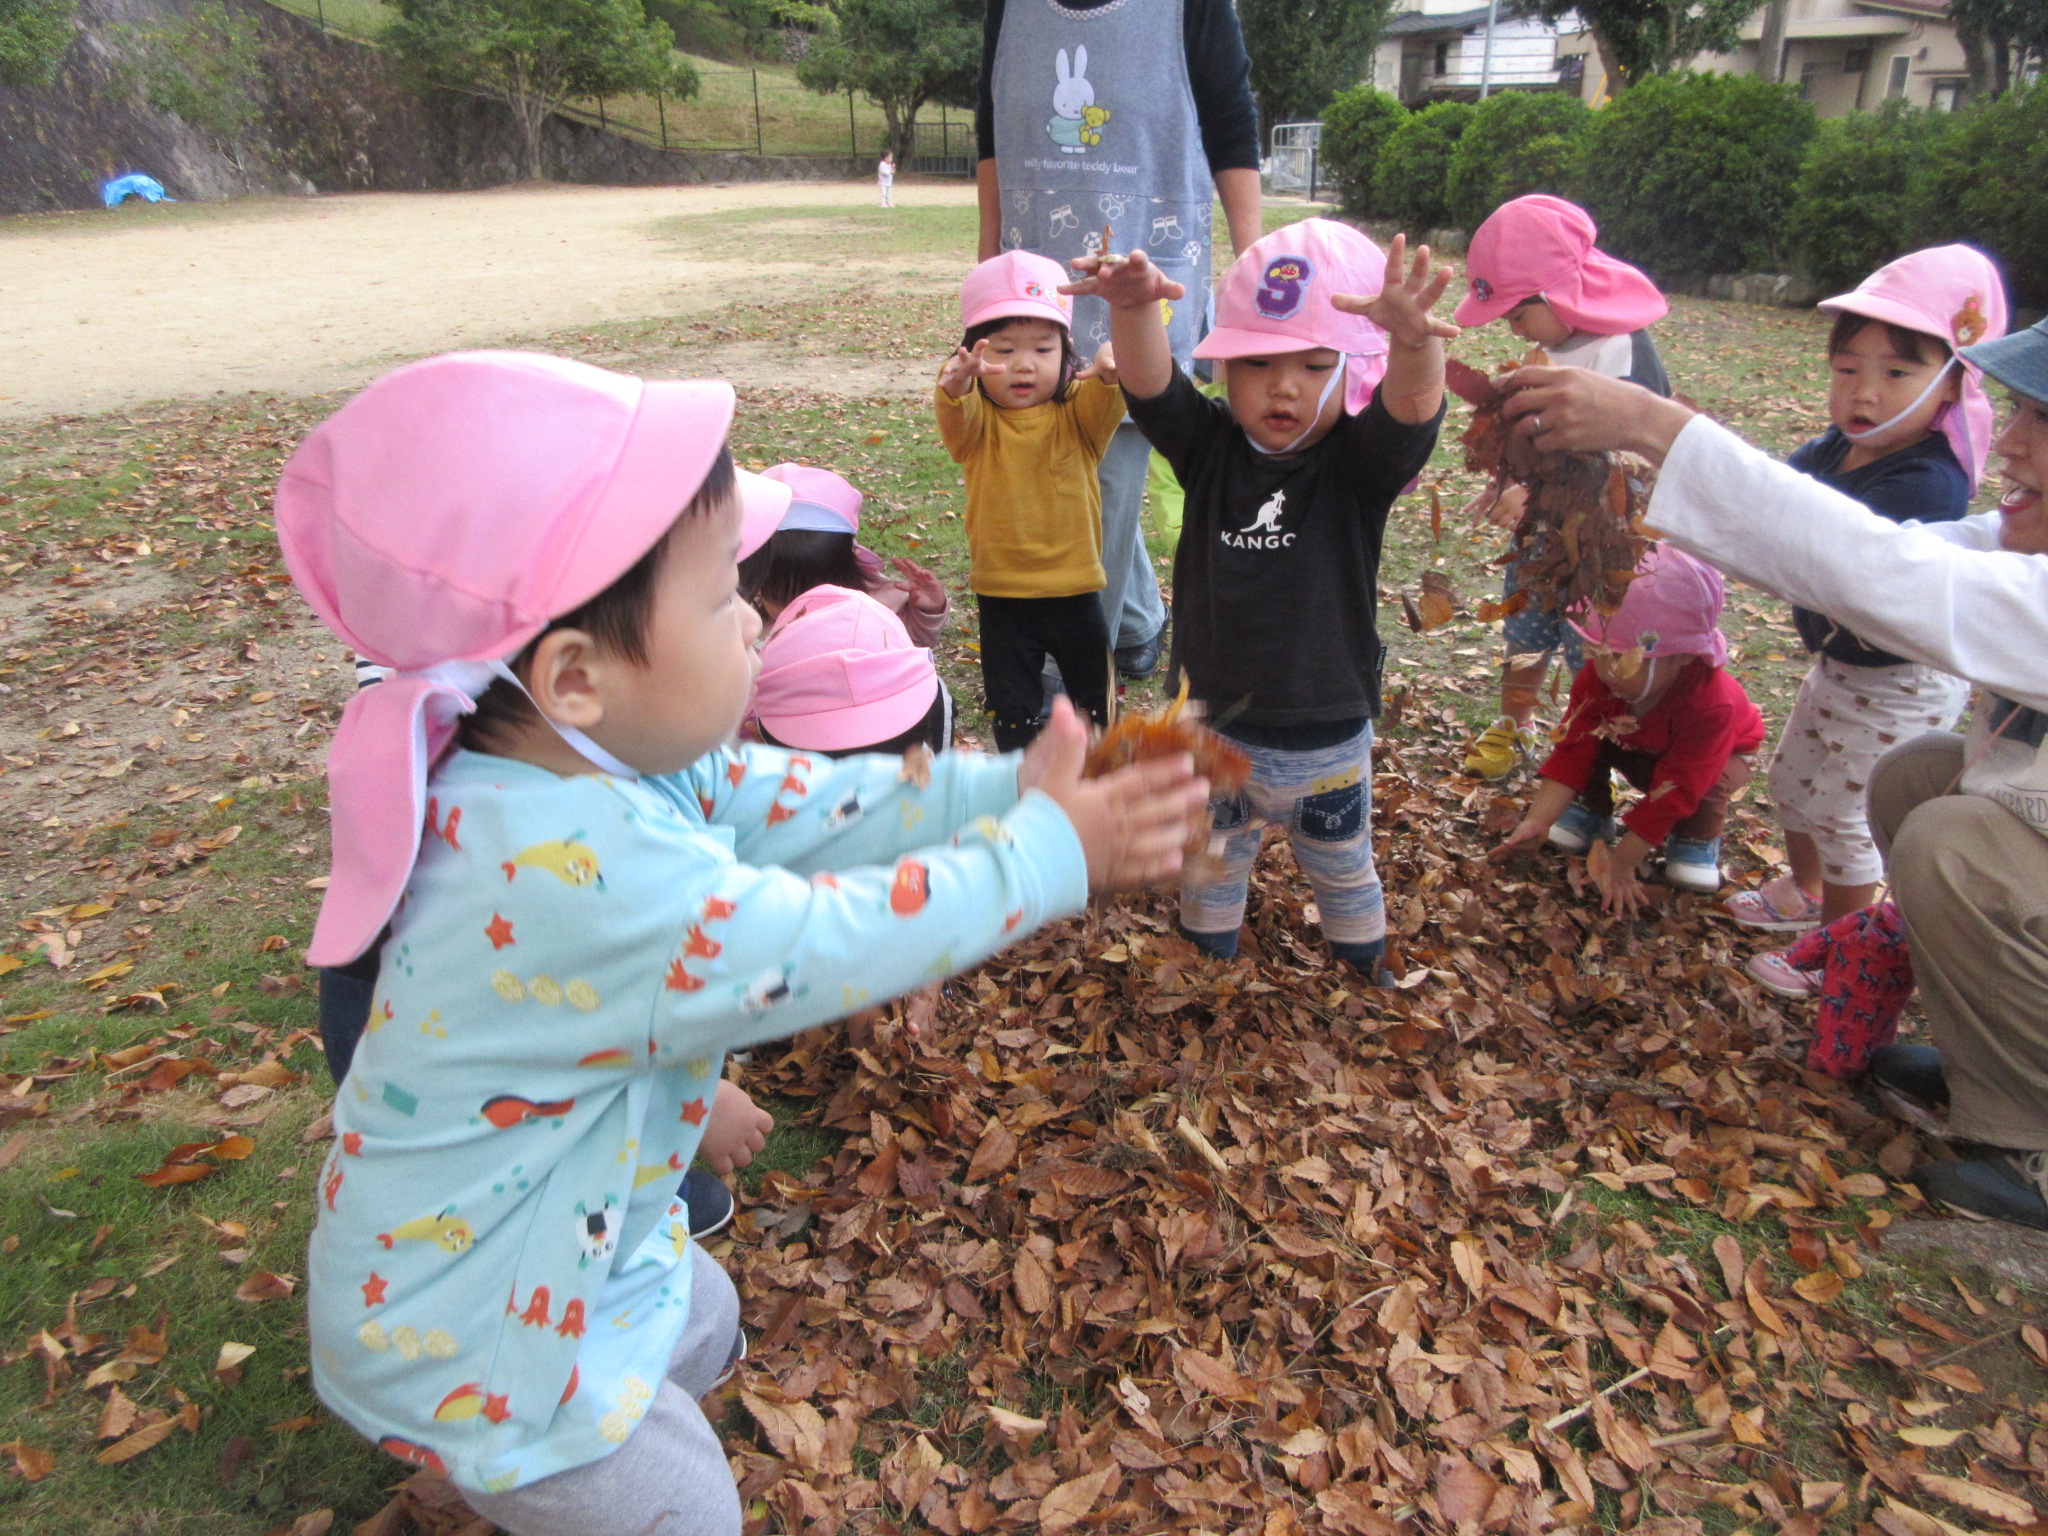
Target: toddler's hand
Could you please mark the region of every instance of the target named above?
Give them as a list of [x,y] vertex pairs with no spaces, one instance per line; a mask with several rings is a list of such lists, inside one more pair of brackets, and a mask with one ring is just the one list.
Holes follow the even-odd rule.
[[1140,248],[1126,256],[1088,254],[1074,259],[1068,265],[1083,276],[1076,281],[1061,285],[1060,292],[1076,295],[1092,295],[1102,298],[1114,308],[1137,308],[1163,299],[1176,300],[1186,296],[1184,285],[1167,277]]
[[1521,521],[1528,502],[1528,491],[1524,485],[1510,482],[1504,486],[1490,485],[1477,494],[1463,509],[1476,522],[1484,521],[1503,531],[1513,531]]
[[728,1177],[736,1170],[749,1164],[765,1145],[766,1136],[775,1128],[772,1115],[756,1106],[749,1095],[735,1083],[720,1080],[697,1153],[719,1177]]
[[1488,853],[1489,862],[1500,864],[1518,855],[1533,851],[1542,845],[1548,830],[1548,824],[1524,818],[1510,833],[1507,838]]
[[974,346],[971,352],[965,347],[956,348],[955,355],[949,359],[941,374],[940,385],[950,396],[957,399],[965,396],[979,378],[1001,376],[1006,370],[1006,365],[986,358],[985,351],[989,340],[985,337]]
[[1431,271],[1429,247],[1419,245],[1412,259],[1406,257],[1406,235],[1397,233],[1388,252],[1384,284],[1379,294],[1371,296],[1337,294],[1330,299],[1333,307],[1345,312],[1363,315],[1386,331],[1396,343],[1412,348],[1424,346],[1433,339],[1451,339],[1461,334],[1459,326],[1431,312],[1451,281],[1451,268],[1444,264]]
[[1597,857],[1589,850],[1587,872],[1602,893],[1602,909],[1610,915],[1626,919],[1632,918],[1648,899],[1648,893],[1635,874],[1636,864],[1622,851],[1597,844],[1593,847],[1606,854],[1605,858]]
[[1087,367],[1076,376],[1076,382],[1092,378],[1098,378],[1112,386],[1118,385],[1118,376],[1112,346],[1105,341],[1100,347]]
[[1207,781],[1195,774],[1191,758],[1185,755],[1141,761],[1090,781],[1081,777],[1087,749],[1087,733],[1068,698],[1055,698],[1050,724],[1026,752],[1019,768],[1019,790],[1037,788],[1052,798],[1068,816],[1085,850],[1091,891],[1133,889],[1178,874],[1189,837],[1207,821],[1209,792]]
[[946,590],[936,575],[907,556],[896,556],[890,561],[910,590],[912,605],[927,612],[945,609],[949,605]]

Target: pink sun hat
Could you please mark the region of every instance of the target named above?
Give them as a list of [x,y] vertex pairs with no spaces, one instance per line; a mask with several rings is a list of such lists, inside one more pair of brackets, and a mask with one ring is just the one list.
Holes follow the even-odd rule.
[[343,642],[396,674],[350,698],[328,754],[333,866],[308,955],[314,965],[343,964],[368,949],[395,911],[418,854],[429,773],[503,660],[515,655],[556,617],[599,595],[661,539],[701,485],[723,447],[734,410],[734,391],[722,381],[649,381],[539,354],[480,351],[435,356],[386,374],[355,396],[305,438],[282,471],[275,514],[283,558],[300,593]]
[[961,324],[964,331],[992,320],[1011,318],[1037,318],[1069,329],[1072,319],[1072,298],[1058,290],[1068,279],[1063,267],[1049,258],[1022,250],[1010,250],[977,265],[964,281],[961,298]]
[[1574,330],[1601,335],[1627,334],[1650,325],[1668,313],[1669,304],[1646,273],[1595,248],[1597,228],[1589,213],[1575,204],[1547,194],[1533,194],[1510,200],[1490,214],[1473,234],[1465,261],[1469,292],[1454,311],[1453,321],[1461,327],[1478,327],[1499,318],[1520,303],[1539,296]]
[[1646,656],[1702,655],[1719,667],[1728,661],[1728,644],[1718,625],[1724,602],[1724,583],[1718,571],[1668,544],[1657,543],[1647,552],[1616,611],[1604,616],[1583,610],[1569,622],[1587,640],[1620,652],[1643,643]]
[[1378,295],[1384,283],[1386,256],[1367,236],[1349,226],[1313,217],[1284,227],[1257,241],[1235,260],[1215,293],[1215,327],[1195,346],[1194,357],[1224,360],[1328,347],[1346,356],[1346,409],[1361,411],[1386,369],[1388,337],[1373,321],[1332,307],[1334,294]]
[[763,472],[763,478],[788,487],[792,497],[776,531],[806,530],[858,534],[864,495],[842,476],[822,468],[785,461]]
[[888,741],[914,728],[929,713],[940,687],[931,652],[913,645],[901,620],[868,594],[826,584],[804,592],[784,609],[764,643],[753,711],[768,734],[785,746],[824,752],[854,750]]
[[[1907,253],[1874,272],[1851,292],[1821,301],[1822,311],[1856,314],[1935,337],[1959,354],[1962,348],[2005,335],[2009,320],[2004,284],[1997,267],[1987,255],[1967,245],[1951,244]],[[1936,429],[1946,437],[1974,492],[1983,474],[1992,438],[1994,414],[1978,367],[1962,357],[1963,387],[1960,401],[1945,407],[1936,420]]]

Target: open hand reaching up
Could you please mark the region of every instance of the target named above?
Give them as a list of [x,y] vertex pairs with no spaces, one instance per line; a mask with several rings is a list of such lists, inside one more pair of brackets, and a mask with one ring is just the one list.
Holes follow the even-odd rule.
[[1434,339],[1451,339],[1461,334],[1459,326],[1431,312],[1451,281],[1451,267],[1441,264],[1431,271],[1429,246],[1418,246],[1411,259],[1407,253],[1405,233],[1396,235],[1388,251],[1383,288],[1373,296],[1334,294],[1330,303],[1340,311],[1362,315],[1383,329],[1399,345],[1419,349]]
[[959,399],[969,393],[978,379],[998,377],[1008,371],[1005,364],[987,358],[985,354],[989,339],[985,337],[970,350],[963,346],[958,348],[942,370],[940,385],[951,398]]
[[1167,277],[1140,248],[1126,256],[1087,254],[1070,261],[1071,268],[1082,275],[1076,281],[1061,285],[1061,293],[1098,296],[1117,309],[1137,308],[1161,299],[1176,300],[1185,296],[1186,286]]
[[1088,365],[1076,375],[1075,382],[1097,377],[1110,386],[1118,385],[1118,376],[1112,345],[1104,342]]

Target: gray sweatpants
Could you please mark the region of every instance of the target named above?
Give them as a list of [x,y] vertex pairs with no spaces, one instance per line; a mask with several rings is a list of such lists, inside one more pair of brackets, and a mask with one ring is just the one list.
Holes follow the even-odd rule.
[[717,1432],[697,1404],[729,1363],[739,1324],[739,1299],[729,1276],[699,1247],[692,1245],[692,1314],[652,1403],[623,1445],[606,1457],[498,1495],[463,1490],[470,1507],[515,1536],[737,1536],[743,1526],[737,1490]]
[[1891,893],[1905,920],[1916,980],[1951,1092],[1949,1128],[1957,1136],[2009,1149],[2048,1150],[2048,841],[2003,807],[1981,796],[1946,793],[1964,765],[1964,737],[1937,731],[1903,742],[1881,758],[1871,776],[1868,795],[1870,829],[1887,862]]

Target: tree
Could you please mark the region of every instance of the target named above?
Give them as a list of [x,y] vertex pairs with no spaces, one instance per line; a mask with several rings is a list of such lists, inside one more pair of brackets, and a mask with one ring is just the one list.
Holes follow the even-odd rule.
[[1359,80],[1394,0],[1239,0],[1238,9],[1251,68],[1251,83],[1265,124],[1317,119],[1339,90]]
[[689,97],[699,88],[695,70],[675,56],[670,28],[647,17],[642,0],[396,0],[399,16],[381,38],[427,83],[499,101],[512,113],[521,135],[524,173],[533,178],[542,175],[542,134],[547,117],[572,98],[646,92]]
[[1394,129],[1380,150],[1374,177],[1372,202],[1381,216],[1394,220],[1418,242],[1431,230],[1449,224],[1451,216],[1447,200],[1448,171],[1456,145],[1475,113],[1473,104],[1440,100],[1411,115]]
[[1682,69],[1700,52],[1724,53],[1735,50],[1740,28],[1757,9],[1756,0],[1535,0],[1530,12],[1554,24],[1574,12],[1590,29],[1607,75],[1609,94],[1616,94],[1650,76]]
[[1323,113],[1318,157],[1327,177],[1335,184],[1344,208],[1358,214],[1371,211],[1373,182],[1381,150],[1392,133],[1410,114],[1395,96],[1362,83],[1336,95]]
[[22,88],[46,86],[53,80],[74,35],[75,0],[0,0],[0,85]]
[[913,152],[916,115],[931,101],[970,107],[975,99],[982,44],[983,0],[841,0],[833,9],[833,24],[811,46],[797,68],[800,82],[818,93],[857,91],[876,103],[884,115],[888,148],[901,163]]
[[1969,72],[1969,94],[1976,99],[2005,93],[2022,74],[2031,58],[2048,64],[2048,6],[2041,0],[1949,0],[1948,14],[1957,31]]
[[248,144],[261,119],[264,104],[261,29],[252,14],[230,9],[220,0],[200,0],[182,14],[174,12],[156,25],[123,29],[121,35],[134,59],[126,68],[151,108],[179,118],[239,171],[244,170]]
[[1557,92],[1506,91],[1479,103],[1452,153],[1447,172],[1447,200],[1452,222],[1470,232],[1502,203],[1532,192],[1564,193],[1575,176],[1578,148],[1593,115],[1577,97]]
[[1803,268],[1827,292],[1841,292],[1914,245],[1907,200],[1912,177],[1956,122],[1956,115],[1911,107],[1904,101],[1891,99],[1874,112],[1860,112],[1821,122],[1807,149],[1794,190],[1794,204],[1787,225],[1787,243]]

